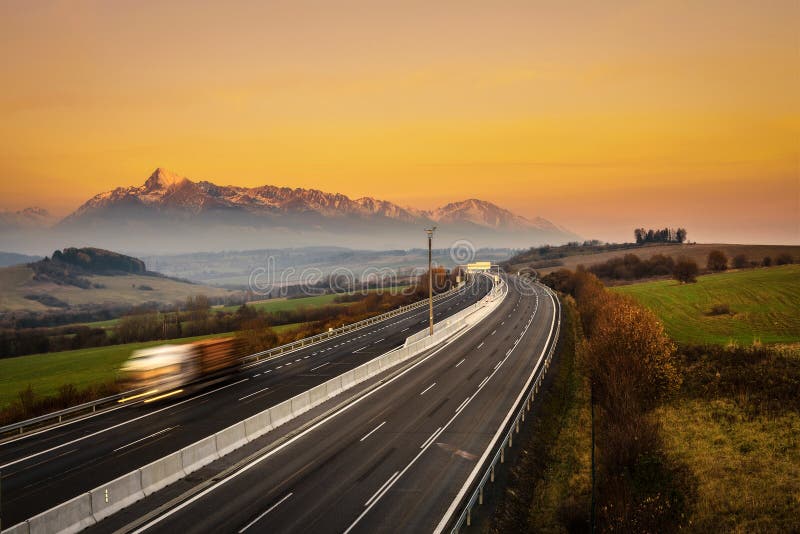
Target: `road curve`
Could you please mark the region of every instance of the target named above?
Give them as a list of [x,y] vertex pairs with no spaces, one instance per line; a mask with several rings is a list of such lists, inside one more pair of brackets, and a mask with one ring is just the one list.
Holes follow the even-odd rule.
[[433,531],[516,400],[519,393],[552,340],[556,309],[552,296],[538,285],[525,295],[512,282],[507,299],[484,321],[398,376],[390,380],[330,420],[296,437],[291,443],[270,452],[203,491],[155,517],[135,532],[350,532]]
[[[254,366],[227,381],[183,399],[128,406],[0,445],[0,462],[3,520],[4,525],[12,525],[188,445],[359,365],[403,343],[407,336],[422,329],[427,322],[427,308],[422,308]],[[435,305],[436,320],[440,320],[455,313],[480,299],[490,289],[487,280],[481,276],[477,281]]]

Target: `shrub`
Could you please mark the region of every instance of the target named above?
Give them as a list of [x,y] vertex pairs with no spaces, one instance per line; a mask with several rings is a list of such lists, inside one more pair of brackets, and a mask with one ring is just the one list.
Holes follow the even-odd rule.
[[696,282],[696,277],[699,271],[698,264],[693,260],[685,257],[678,259],[673,270],[673,278],[682,283],[692,283]]
[[762,261],[762,265],[765,267],[768,267],[772,265],[772,260],[770,256],[765,256]]
[[732,263],[734,268],[740,269],[748,267],[749,263],[747,257],[743,254],[739,254],[733,257]]
[[726,315],[731,314],[730,306],[727,304],[716,304],[710,310],[707,315],[713,316]]
[[791,255],[787,253],[783,253],[777,257],[775,261],[776,265],[782,265],[793,264],[794,260],[792,256]]
[[708,256],[707,264],[707,268],[712,271],[719,272],[727,270],[727,265],[728,259],[724,252],[720,250],[715,249],[710,252]]

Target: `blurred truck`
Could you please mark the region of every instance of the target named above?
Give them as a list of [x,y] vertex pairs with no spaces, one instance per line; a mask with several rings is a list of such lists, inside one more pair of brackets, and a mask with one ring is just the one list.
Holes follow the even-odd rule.
[[181,345],[168,344],[134,351],[121,370],[121,380],[125,388],[129,390],[140,389],[144,390],[135,397],[153,395],[163,395],[172,392],[176,393],[191,385],[200,385],[225,378],[239,371],[242,353],[235,338],[214,338]]

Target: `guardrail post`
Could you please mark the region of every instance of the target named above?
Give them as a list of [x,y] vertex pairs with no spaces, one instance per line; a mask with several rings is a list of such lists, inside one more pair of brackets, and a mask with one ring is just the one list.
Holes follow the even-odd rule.
[[479,491],[479,496],[478,503],[479,505],[483,505],[483,500],[484,502],[483,495],[483,486],[480,486]]
[[500,463],[503,464],[504,462],[504,454],[505,446],[502,446],[501,449],[500,459]]
[[490,476],[490,480],[493,484],[495,480],[495,468],[494,463],[491,467]]
[[469,508],[468,507],[467,512],[466,524],[468,527],[471,526],[471,508]]
[[[520,427],[519,423],[519,419],[518,418],[515,427],[516,427],[515,429],[516,433],[519,433]],[[523,416],[524,418],[524,415]]]

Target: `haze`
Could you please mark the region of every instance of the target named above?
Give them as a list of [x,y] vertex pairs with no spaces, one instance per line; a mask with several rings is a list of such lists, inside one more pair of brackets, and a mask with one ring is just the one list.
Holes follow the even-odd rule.
[[512,2],[504,3],[446,2],[361,3],[241,2],[235,5],[194,2],[3,2],[0,8],[3,75],[0,100],[0,209],[42,206],[63,216],[97,192],[139,183],[158,165],[192,178],[246,186],[268,184],[316,188],[356,197],[368,195],[428,210],[444,201],[475,197],[489,200],[524,216],[544,216],[588,238],[630,241],[632,228],[682,225],[696,241],[800,243],[800,62],[798,54],[799,2]]

